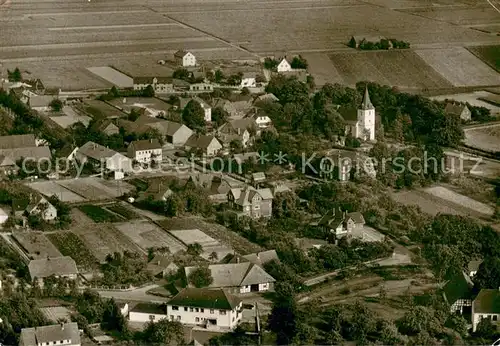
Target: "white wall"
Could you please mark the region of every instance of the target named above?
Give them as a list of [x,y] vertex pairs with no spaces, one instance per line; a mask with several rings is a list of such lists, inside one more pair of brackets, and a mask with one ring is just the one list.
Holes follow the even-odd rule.
[[292,70],[290,64],[284,59],[283,59],[278,66],[277,69],[278,72],[285,72],[290,71]]
[[218,327],[229,328],[234,328],[241,319],[242,313],[237,311],[241,309],[241,304],[233,310],[224,310],[200,308],[177,306],[178,310],[174,310],[172,305],[167,305],[167,314],[169,320],[179,321],[184,324],[197,325],[204,325],[206,320],[216,319]]
[[195,56],[191,53],[188,52],[183,58],[183,66],[186,67],[192,66],[196,66],[196,60]]
[[[473,313],[472,317],[473,331],[474,332],[475,332],[478,324],[481,320],[483,318],[489,318],[493,324],[498,324],[496,323],[500,322],[500,314],[485,314]],[[496,317],[496,321],[495,319]]]
[[152,314],[140,312],[136,312],[130,311],[129,314],[129,320],[132,322],[147,322],[152,321],[150,317],[154,317],[153,321],[156,322],[162,319],[168,318],[167,317],[167,315],[159,314]]

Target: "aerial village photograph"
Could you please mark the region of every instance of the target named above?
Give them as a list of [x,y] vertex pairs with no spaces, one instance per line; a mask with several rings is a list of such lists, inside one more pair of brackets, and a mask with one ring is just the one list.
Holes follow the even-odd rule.
[[0,346],[188,345],[203,346],[248,345],[500,345],[500,0],[0,0]]

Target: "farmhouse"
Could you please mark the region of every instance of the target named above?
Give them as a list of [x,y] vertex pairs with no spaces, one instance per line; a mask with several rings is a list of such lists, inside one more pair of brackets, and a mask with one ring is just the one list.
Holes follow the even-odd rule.
[[253,253],[246,255],[243,256],[243,258],[250,262],[254,264],[262,267],[268,263],[274,261],[279,262],[279,258],[276,251],[274,250],[267,250],[269,251],[265,251],[257,253]]
[[17,175],[19,170],[19,167],[18,167],[13,159],[9,157],[4,155],[0,155],[0,174],[1,174],[7,177],[7,176],[12,175]]
[[339,208],[337,210],[333,209],[325,214],[320,220],[318,224],[326,232],[331,233],[335,235],[337,239],[341,237],[347,236],[355,229],[360,229],[365,225],[365,221],[363,215],[358,212],[347,213]]
[[206,83],[195,83],[189,85],[189,90],[193,92],[211,92],[214,90],[214,86],[212,84]]
[[[96,143],[89,141],[79,148],[75,154],[76,159],[81,162],[88,162],[93,164],[97,168],[103,168],[110,171],[121,172],[128,172],[132,170],[132,161],[127,157],[115,151]],[[104,167],[100,166],[104,163]]]
[[192,67],[196,66],[196,57],[190,52],[182,50],[180,50],[174,53],[174,59],[178,65],[185,67]]
[[52,95],[38,95],[31,92],[28,92],[27,97],[27,102],[28,106],[34,110],[42,112],[45,112],[50,110],[50,103],[55,99],[57,98]]
[[272,211],[272,204],[273,196],[270,188],[256,189],[250,186],[246,186],[245,188],[237,188],[231,189],[228,193],[228,201],[230,206],[242,215],[248,216],[257,219],[261,217],[271,217]]
[[450,102],[446,104],[445,110],[445,114],[448,115],[456,116],[460,117],[461,120],[466,121],[470,121],[471,119],[471,112],[469,108],[468,108],[466,104],[457,103],[453,102]]
[[451,313],[457,313],[464,314],[464,308],[470,308],[472,304],[473,291],[472,290],[474,285],[469,276],[465,272],[461,272],[448,281],[443,288],[443,296],[449,305]]
[[171,144],[177,147],[179,146],[183,146],[193,133],[191,129],[184,125],[183,124],[166,120],[154,118],[146,116],[140,116],[135,122],[130,124],[130,129],[134,132],[141,133],[145,133],[152,129],[154,129],[158,131],[160,135],[164,138],[166,142]]
[[240,87],[243,88],[245,87],[250,88],[256,87],[256,82],[257,74],[254,72],[245,72],[242,77],[241,80]]
[[183,110],[191,100],[197,101],[196,102],[200,105],[204,112],[204,118],[206,122],[211,122],[211,116],[212,110],[210,106],[205,101],[198,97],[195,97],[191,99],[187,98],[181,98],[180,101],[180,109]]
[[38,279],[41,286],[43,286],[43,279],[44,279],[50,276],[61,277],[67,278],[73,280],[77,280],[78,270],[75,261],[71,257],[67,256],[57,257],[33,260],[28,264],[28,267],[30,275],[33,280],[36,278]]
[[179,268],[172,260],[171,256],[162,254],[159,254],[154,256],[152,260],[148,262],[147,269],[153,276],[158,277],[163,277],[169,274],[173,274],[177,272]]
[[[243,263],[217,264],[208,266],[213,280],[212,284],[208,287],[215,288],[224,288],[236,293],[243,293],[267,291],[273,288],[275,279],[259,266],[249,262]],[[198,267],[186,267],[185,270],[186,278],[189,278],[190,273]]]
[[280,62],[277,67],[277,72],[280,73],[285,72],[292,71],[291,63],[285,56]]
[[145,140],[140,140],[131,142],[127,149],[128,155],[132,159],[136,161],[141,163],[162,162],[162,147],[157,139],[147,139]]
[[375,141],[375,109],[370,100],[368,89],[366,88],[361,106],[358,110],[348,107],[340,107],[339,112],[343,118],[346,124],[346,134],[351,134],[355,138],[360,138],[364,140],[371,141]]
[[57,209],[49,202],[43,197],[39,195],[36,195],[27,206],[25,210],[28,215],[40,215],[41,218],[46,221],[54,220],[57,216]]
[[226,147],[230,145],[231,141],[236,140],[240,141],[243,147],[246,148],[250,140],[250,130],[256,126],[252,118],[245,118],[233,120],[222,125],[217,129],[218,136]]
[[91,128],[94,131],[103,133],[109,136],[114,135],[119,133],[119,128],[110,120],[112,119],[102,119],[104,120],[99,120],[94,123]]
[[475,333],[478,324],[482,318],[486,318],[491,320],[494,325],[498,325],[500,314],[500,289],[482,289],[472,303],[472,329]]
[[[48,146],[38,146],[34,134],[26,134],[22,135],[0,136],[0,155],[6,157],[15,162],[24,158],[28,158],[35,161],[42,159],[50,159],[52,155]],[[13,167],[10,163],[7,166]]]
[[238,298],[221,289],[193,288],[185,288],[174,297],[167,303],[167,313],[172,321],[177,321],[183,324],[201,326],[210,329],[221,329],[232,330],[237,326],[242,317],[242,301]]
[[194,134],[189,138],[185,144],[185,149],[188,150],[194,149],[196,150],[200,150],[204,155],[209,156],[213,156],[222,149],[222,145],[214,136]]
[[158,304],[142,302],[136,305],[129,310],[129,322],[157,322],[162,319],[166,319],[167,317],[166,310],[166,306],[163,304]]
[[23,328],[21,331],[19,346],[44,346],[53,345],[76,346],[81,346],[81,340],[78,326],[76,322],[64,323],[53,325],[34,327],[36,328]]
[[171,77],[133,77],[133,89],[137,91],[144,90],[150,85],[151,85],[156,93],[165,93],[174,91],[173,85]]

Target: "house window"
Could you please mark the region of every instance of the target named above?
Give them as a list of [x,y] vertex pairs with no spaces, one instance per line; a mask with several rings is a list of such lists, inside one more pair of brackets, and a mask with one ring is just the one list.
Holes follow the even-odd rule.
[[493,315],[493,321],[497,321],[498,320],[498,316],[497,315]]
[[195,311],[194,310],[191,306],[190,311],[191,312]]
[[155,320],[155,315],[149,315],[149,320]]
[[226,315],[226,311],[224,310],[219,310],[221,316],[222,315]]
[[210,314],[214,314],[214,309],[210,309]]
[[174,315],[170,315],[171,322],[172,321],[174,321]]
[[179,310],[179,307],[177,306],[172,306],[172,310],[177,311]]
[[181,320],[181,316],[179,315],[177,315],[177,321],[180,321]]
[[200,321],[199,317],[196,317],[195,320],[195,322],[199,322]]
[[188,310],[188,308],[186,307],[184,307],[184,311],[187,312]]
[[199,308],[195,308],[195,312],[199,312]]
[[200,308],[200,310],[203,314],[204,313],[204,309],[202,308]]

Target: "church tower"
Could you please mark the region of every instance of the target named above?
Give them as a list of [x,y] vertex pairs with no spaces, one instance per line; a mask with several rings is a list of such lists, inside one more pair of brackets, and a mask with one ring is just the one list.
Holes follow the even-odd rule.
[[357,124],[356,135],[355,137],[364,139],[370,141],[375,141],[375,109],[371,102],[368,90],[366,86],[364,95],[363,100],[360,107],[357,112]]

